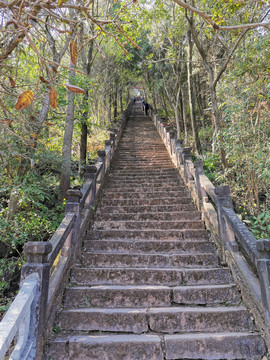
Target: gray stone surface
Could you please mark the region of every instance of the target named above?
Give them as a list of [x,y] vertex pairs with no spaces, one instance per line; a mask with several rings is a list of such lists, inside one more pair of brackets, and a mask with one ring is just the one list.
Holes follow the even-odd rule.
[[255,334],[238,332],[239,333],[226,333],[204,334],[194,334],[172,335],[165,335],[166,360],[185,359],[189,359],[226,360],[244,359],[249,360],[260,360],[266,349],[263,340],[259,335]]

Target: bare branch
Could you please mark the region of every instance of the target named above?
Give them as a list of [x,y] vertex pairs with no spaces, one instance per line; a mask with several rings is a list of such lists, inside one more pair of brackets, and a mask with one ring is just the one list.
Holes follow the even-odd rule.
[[208,23],[213,27],[214,31],[217,30],[224,31],[235,30],[248,29],[260,27],[264,27],[270,30],[270,22],[265,23],[265,22],[254,23],[248,24],[244,24],[228,26],[221,26],[217,24],[212,20],[212,16],[192,6],[191,5],[180,0],[172,0],[180,6],[200,16]]
[[241,41],[245,35],[249,30],[250,29],[247,29],[241,33],[238,38],[233,47],[228,55],[228,56],[225,62],[222,66],[217,75],[214,81],[213,86],[215,88],[220,78],[226,69],[230,61],[233,54],[237,48]]

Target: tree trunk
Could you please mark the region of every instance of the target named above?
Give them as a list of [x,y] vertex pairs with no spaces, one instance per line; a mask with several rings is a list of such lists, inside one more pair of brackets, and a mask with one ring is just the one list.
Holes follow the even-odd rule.
[[188,91],[189,101],[190,115],[192,130],[195,146],[195,150],[198,155],[201,151],[201,146],[198,134],[197,124],[196,119],[195,112],[194,91],[193,87],[192,74],[192,53],[193,45],[191,37],[191,32],[189,29],[188,34],[188,61],[187,65],[188,75]]
[[120,106],[121,112],[122,114],[124,110],[123,109],[123,100],[122,87],[119,92],[120,102]]
[[117,117],[118,110],[117,105],[118,89],[118,82],[116,78],[114,86],[113,99],[113,105],[114,121]]
[[194,80],[195,80],[195,86],[196,98],[199,111],[202,122],[202,126],[204,130],[205,128],[205,118],[204,109],[203,100],[201,95],[200,78],[198,73],[197,75]]
[[79,170],[79,174],[80,178],[83,178],[84,174],[84,171],[86,163],[87,145],[87,140],[88,128],[86,123],[84,121],[81,126],[80,148],[80,157]]
[[182,115],[184,130],[184,140],[186,146],[188,143],[188,133],[187,124],[186,115],[185,100],[183,88],[181,86],[181,101]]
[[[75,106],[74,102],[75,98],[75,93],[71,92],[72,91],[67,90],[67,110],[64,135],[62,153],[62,165],[61,182],[60,186],[61,190],[61,198],[64,199],[67,191],[70,187],[71,163],[71,155],[72,143],[74,123],[74,116]],[[69,76],[69,80],[71,84],[75,76],[75,71],[70,69]],[[71,62],[70,67],[71,69],[75,69],[75,67]]]
[[181,133],[180,122],[178,110],[178,103],[175,107],[174,105],[175,121],[176,121],[177,135],[177,139],[180,139],[181,137]]

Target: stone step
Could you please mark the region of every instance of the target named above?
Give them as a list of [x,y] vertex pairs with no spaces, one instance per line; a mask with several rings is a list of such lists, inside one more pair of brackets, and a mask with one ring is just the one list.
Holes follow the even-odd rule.
[[148,172],[149,171],[154,171],[166,169],[171,169],[173,168],[172,164],[168,163],[167,164],[157,163],[152,163],[154,164],[149,163],[146,165],[147,164],[130,165],[122,165],[118,164],[114,166],[112,166],[112,170],[115,171],[127,172],[132,171],[145,171],[147,174]]
[[134,268],[176,268],[183,267],[181,268],[202,267],[213,267],[218,266],[218,258],[216,254],[173,254],[169,255],[153,254],[138,254],[129,252],[129,253],[117,253],[110,254],[103,252],[98,253],[88,252],[83,252],[81,258],[81,265],[84,267],[100,267],[115,268],[119,267]]
[[141,189],[152,189],[150,190],[161,189],[162,191],[165,189],[172,189],[170,188],[182,190],[183,188],[187,189],[184,186],[183,182],[181,182],[175,179],[171,179],[170,181],[165,181],[167,182],[162,183],[158,181],[147,181],[143,182],[137,181],[122,181],[120,182],[116,180],[112,180],[108,181],[107,185],[109,190],[112,191],[123,191],[123,189],[127,189],[127,191],[131,191],[129,190],[132,189],[132,191],[137,191]]
[[240,295],[234,283],[224,285],[190,286],[179,286],[173,287],[153,285],[143,285],[123,286],[119,285],[83,286],[72,286],[66,288],[64,304],[65,308],[80,308],[89,307],[112,308],[121,308],[130,307],[134,308],[143,307],[147,308],[152,307],[168,307],[176,304],[187,305],[196,305],[213,306],[222,305],[231,306],[240,304]]
[[153,213],[160,214],[170,212],[178,212],[185,211],[183,212],[195,211],[195,207],[194,205],[189,203],[185,204],[163,205],[143,205],[137,206],[139,205],[127,206],[109,206],[105,204],[100,203],[97,209],[96,215],[97,214],[109,213],[112,214],[123,214],[127,213],[136,214],[142,214]]
[[152,174],[152,175],[141,174],[137,173],[137,174],[133,173],[133,174],[124,173],[118,172],[120,173],[111,173],[108,177],[108,182],[109,184],[111,180],[123,183],[129,182],[134,183],[132,182],[146,183],[150,183],[148,184],[155,183],[160,184],[172,181],[176,182],[176,183],[180,181],[178,176],[177,174],[161,175],[156,175]]
[[140,239],[149,240],[159,240],[163,239],[164,241],[168,240],[179,239],[191,239],[195,240],[196,239],[202,240],[208,238],[208,234],[206,230],[200,229],[196,229],[188,230],[184,229],[180,230],[163,230],[152,228],[154,229],[140,230],[121,230],[117,229],[105,230],[88,230],[86,234],[86,239],[91,240],[89,239],[95,240],[102,239],[102,240],[110,238],[115,239],[134,239],[142,240]]
[[156,176],[156,177],[160,176],[164,176],[177,175],[177,170],[173,166],[169,169],[154,169],[150,171],[145,172],[145,170],[133,170],[125,171],[114,169],[112,170],[112,174],[117,175],[134,176],[143,176],[147,177]]
[[253,330],[251,318],[249,312],[243,307],[182,307],[146,308],[83,308],[63,310],[60,314],[59,319],[59,325],[62,330],[67,331],[94,331],[117,332],[125,332],[139,334],[146,332],[150,329],[155,332],[172,334],[190,332],[188,333],[205,332],[209,333],[233,331],[231,332],[249,331]]
[[141,206],[158,205],[162,206],[163,205],[176,205],[180,203],[181,204],[190,204],[191,202],[191,198],[186,196],[184,197],[179,196],[176,198],[172,197],[172,198],[168,197],[164,198],[140,199],[112,199],[102,198],[101,201],[102,206],[120,206],[118,207],[127,206]]
[[171,160],[166,150],[165,149],[161,150],[157,153],[154,151],[149,151],[145,152],[141,151],[140,155],[136,150],[133,152],[122,151],[118,152],[117,163],[128,162],[138,162],[143,160],[144,161],[152,161],[150,160],[157,161],[169,161],[171,164]]
[[205,306],[218,305],[222,304],[225,305],[239,305],[241,300],[240,294],[235,284],[226,284],[224,285],[211,285],[189,286],[182,286],[174,287],[172,297],[174,303],[184,305],[201,305]]
[[170,168],[174,168],[174,167],[171,161],[167,155],[166,157],[155,159],[149,157],[147,158],[142,158],[142,157],[135,159],[132,160],[124,159],[119,158],[114,164],[115,168],[119,168],[119,169],[127,167],[131,168],[135,170],[138,168],[143,167],[149,167],[149,169],[152,165],[154,171],[156,169],[155,166],[157,166],[157,168],[167,169],[169,165]]
[[180,211],[178,212],[164,212],[156,213],[158,212],[148,213],[116,213],[112,214],[108,212],[99,212],[96,217],[96,221],[153,221],[161,221],[184,220],[189,220],[191,219],[196,220],[200,220],[200,216],[199,212],[191,211]]
[[66,337],[62,336],[58,336],[52,339],[49,344],[46,355],[48,359],[68,360],[83,360],[87,359],[96,360],[165,360],[187,359],[200,360],[204,359],[221,360],[261,360],[266,350],[264,342],[260,335],[256,333],[242,332],[222,333],[202,333],[166,335],[163,338],[156,334],[126,335],[122,334],[114,335],[109,334],[83,335],[77,334]]
[[157,163],[157,164],[170,162],[171,163],[170,157],[165,153],[164,153],[157,156],[151,155],[145,156],[147,155],[129,155],[119,154],[116,164],[133,166],[133,165],[137,165],[141,163],[144,164],[153,163]]
[[124,252],[128,251],[138,253],[152,253],[163,254],[180,253],[184,254],[193,252],[202,253],[214,253],[215,249],[213,244],[208,240],[167,240],[166,241],[162,240],[122,240],[108,239],[106,240],[103,239],[99,240],[84,240],[83,245],[83,251],[90,251],[97,252],[102,251],[111,253],[120,252]]
[[246,308],[242,307],[176,307],[172,308],[150,308],[149,315],[148,313],[150,330],[170,334],[188,332],[190,333],[195,332],[207,332],[246,331],[252,331],[253,329],[251,317]]
[[180,190],[182,186],[184,186],[183,182],[177,178],[172,178],[168,180],[168,179],[163,182],[158,179],[153,179],[151,178],[147,180],[147,178],[141,181],[128,179],[126,180],[120,179],[122,180],[114,180],[113,178],[109,178],[107,183],[108,189],[114,190],[119,188],[120,190],[125,188],[130,189],[128,188],[133,188],[138,189],[136,188],[154,189],[159,188],[162,190],[168,188],[174,187],[176,190],[179,186]]
[[102,200],[111,199],[117,199],[121,200],[130,199],[154,199],[159,198],[157,199],[168,198],[177,198],[178,200],[182,198],[183,197],[189,197],[190,196],[186,189],[173,189],[162,191],[158,190],[154,191],[147,191],[142,186],[139,191],[135,192],[129,192],[131,191],[126,192],[124,188],[122,192],[119,191],[117,192],[109,190],[105,190],[103,193]]
[[162,230],[195,229],[204,229],[204,223],[200,220],[185,220],[163,221],[150,221],[152,220],[146,221],[104,221],[95,221],[93,228],[95,230],[112,230],[116,229],[123,230],[130,230],[135,229],[133,230],[139,231],[140,229],[144,230],[149,229]]
[[183,183],[181,184],[177,181],[173,181],[169,183],[168,182],[162,183],[157,182],[147,183],[135,182],[137,183],[131,182],[125,182],[123,183],[115,181],[110,181],[109,183],[108,181],[108,186],[104,191],[104,193],[121,192],[143,191],[147,192],[172,191],[176,191],[187,192],[187,188],[185,187]]
[[221,333],[206,333],[174,335],[164,335],[165,349],[165,360],[185,359],[202,360],[202,359],[225,360],[261,360],[266,350],[264,342],[261,336],[257,333],[243,332],[225,332]]
[[163,360],[164,358],[161,343],[161,338],[157,335],[144,334],[142,335],[126,335],[122,334],[118,335],[78,335],[74,336],[62,337],[58,336],[50,341],[46,354],[48,359],[69,360],[141,360]]
[[218,285],[231,283],[231,276],[229,270],[226,268],[210,268],[188,269],[180,269],[156,268],[152,269],[138,268],[120,268],[116,269],[110,268],[94,268],[94,269],[76,266],[72,271],[72,281],[80,285],[151,285],[164,285],[168,286],[191,285]]

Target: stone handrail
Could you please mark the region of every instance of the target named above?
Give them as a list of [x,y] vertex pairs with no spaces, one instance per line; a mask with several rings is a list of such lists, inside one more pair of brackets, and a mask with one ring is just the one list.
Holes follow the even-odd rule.
[[[13,352],[9,359],[18,359],[37,360],[42,359],[43,347],[51,334],[56,314],[61,306],[61,298],[69,277],[70,270],[80,252],[82,238],[91,222],[93,211],[98,200],[109,168],[130,111],[131,103],[120,119],[110,135],[110,140],[105,140],[105,149],[98,152],[98,158],[96,164],[86,166],[85,181],[81,189],[71,189],[67,191],[67,201],[65,209],[65,217],[52,237],[49,242],[29,242],[25,244],[24,249],[27,259],[25,264],[22,268],[20,290],[18,294],[0,324],[0,359],[8,358],[7,352]],[[10,344],[14,342],[15,349],[10,349]]]
[[34,316],[31,316],[32,309],[36,309],[35,299],[38,292],[39,285],[38,276],[30,275],[21,284],[20,291],[11,305],[4,319],[0,324],[0,359],[4,359],[7,351],[8,351],[13,340],[17,333],[20,336],[15,347],[11,351],[10,359],[17,359],[24,360],[33,358],[32,350],[35,346],[35,337],[28,336],[31,331],[35,326],[36,320]]
[[260,327],[264,329],[268,346],[270,345],[270,239],[256,240],[245,224],[239,218],[233,209],[229,186],[219,186],[215,187],[205,174],[202,161],[192,161],[191,152],[191,148],[183,148],[181,140],[176,140],[174,134],[169,128],[164,120],[150,108],[150,115],[173,161],[190,192],[193,200],[197,208],[201,213],[207,229],[210,230],[211,238],[217,246],[221,259],[227,262],[232,272],[235,281],[241,289],[243,299],[252,310],[255,318]]

